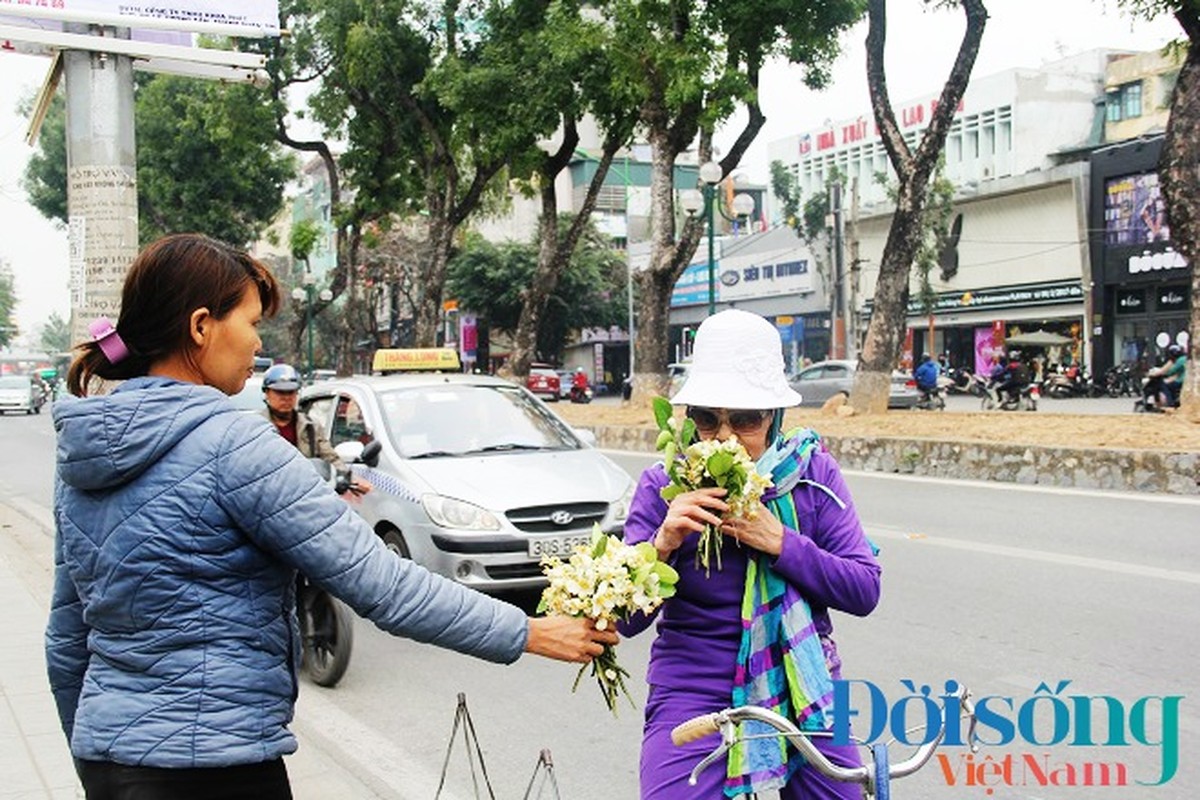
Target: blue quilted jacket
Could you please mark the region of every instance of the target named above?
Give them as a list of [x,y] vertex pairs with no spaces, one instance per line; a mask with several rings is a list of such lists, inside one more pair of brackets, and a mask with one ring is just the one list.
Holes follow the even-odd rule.
[[386,550],[367,525],[319,479],[310,464],[259,416],[238,412],[218,389],[149,376],[127,381],[107,396],[56,401],[53,416],[57,433],[55,588],[46,638],[48,674],[62,723],[76,758],[159,767],[210,767],[261,762],[295,751],[297,742],[287,729],[297,694],[299,642],[294,610],[294,579],[297,568],[386,631],[498,662],[513,662],[524,650],[528,624],[522,611],[431,574]]

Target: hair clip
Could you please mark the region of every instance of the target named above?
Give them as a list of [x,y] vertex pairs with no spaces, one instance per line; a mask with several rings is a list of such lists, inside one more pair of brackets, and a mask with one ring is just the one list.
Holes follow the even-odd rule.
[[128,348],[118,333],[116,328],[108,318],[103,316],[96,319],[89,324],[87,329],[92,336],[94,341],[100,348],[109,362],[114,365],[125,359],[129,354]]

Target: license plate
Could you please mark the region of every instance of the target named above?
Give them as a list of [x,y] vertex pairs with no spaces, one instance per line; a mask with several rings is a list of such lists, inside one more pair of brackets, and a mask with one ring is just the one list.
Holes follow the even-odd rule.
[[528,553],[531,558],[539,559],[545,556],[554,556],[562,558],[569,557],[577,546],[590,546],[591,538],[590,534],[573,535],[530,539],[528,543]]

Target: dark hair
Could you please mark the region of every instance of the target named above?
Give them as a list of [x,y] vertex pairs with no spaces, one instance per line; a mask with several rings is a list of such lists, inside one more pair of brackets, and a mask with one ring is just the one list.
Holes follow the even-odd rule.
[[195,310],[205,306],[216,319],[222,319],[240,304],[249,286],[257,287],[265,316],[273,316],[280,304],[279,285],[267,267],[243,251],[204,235],[190,233],[168,235],[146,246],[133,262],[126,275],[122,293],[120,315],[115,327],[130,354],[116,364],[111,364],[95,341],[86,341],[75,346],[78,353],[68,372],[67,385],[72,395],[85,396],[91,379],[120,380],[146,375],[151,365],[174,353],[191,350],[190,317]]

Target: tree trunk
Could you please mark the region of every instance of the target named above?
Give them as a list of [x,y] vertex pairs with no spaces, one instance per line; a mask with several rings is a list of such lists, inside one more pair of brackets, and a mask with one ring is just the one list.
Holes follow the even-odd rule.
[[652,127],[648,136],[651,146],[651,245],[650,262],[646,269],[633,273],[638,290],[638,317],[640,321],[635,344],[635,368],[632,403],[648,406],[652,397],[666,394],[668,383],[667,371],[670,298],[675,282],[694,253],[700,239],[703,223],[699,217],[690,218],[685,225],[682,236],[676,242],[676,229],[673,176],[675,160],[679,153],[666,127]]
[[1200,423],[1200,371],[1197,359],[1200,354],[1200,255],[1200,43],[1200,12],[1193,10],[1180,10],[1175,14],[1190,41],[1188,54],[1179,74],[1173,96],[1160,166],[1160,177],[1167,206],[1172,242],[1189,263],[1192,274],[1188,361],[1181,401],[1181,411],[1191,422]]
[[454,227],[445,219],[430,218],[430,248],[421,272],[421,285],[419,291],[419,303],[415,313],[415,347],[434,347],[437,343],[437,335],[441,321],[442,303],[446,269],[453,240]]
[[899,194],[881,262],[871,317],[849,403],[859,413],[878,413],[886,410],[891,373],[898,362],[906,326],[910,271],[922,231],[922,220],[929,184],[961,98],[965,92],[987,20],[987,12],[982,0],[961,0],[967,23],[955,62],[915,153],[910,150],[896,121],[888,93],[884,60],[886,36],[886,0],[868,1],[867,73],[873,111],[880,136],[899,181]]

